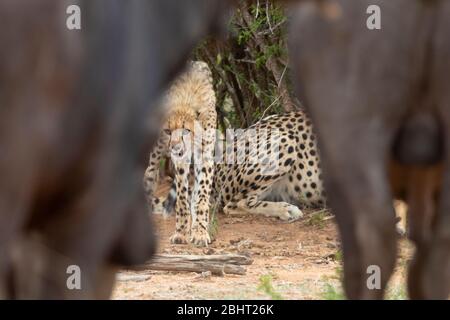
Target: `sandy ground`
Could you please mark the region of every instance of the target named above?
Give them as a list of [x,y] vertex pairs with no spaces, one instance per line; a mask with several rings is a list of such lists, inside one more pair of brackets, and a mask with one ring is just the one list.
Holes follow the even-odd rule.
[[[343,297],[340,279],[342,271],[340,246],[333,218],[327,212],[310,212],[301,220],[291,223],[284,223],[273,218],[249,216],[231,217],[222,215],[218,216],[218,232],[215,241],[207,248],[197,248],[191,245],[171,245],[168,239],[174,230],[174,217],[166,219],[159,215],[154,215],[159,237],[159,252],[173,254],[208,254],[239,253],[251,256],[255,262],[247,267],[247,273],[242,276],[236,275],[214,276],[196,273],[184,272],[149,271],[135,272],[123,270],[118,277],[112,299],[268,299],[276,297],[284,299],[338,299]],[[398,266],[389,286],[387,298],[394,299],[405,299],[404,279],[405,269],[411,252],[410,244],[401,239],[399,247],[399,255]],[[264,278],[271,289],[263,290],[259,288]]]

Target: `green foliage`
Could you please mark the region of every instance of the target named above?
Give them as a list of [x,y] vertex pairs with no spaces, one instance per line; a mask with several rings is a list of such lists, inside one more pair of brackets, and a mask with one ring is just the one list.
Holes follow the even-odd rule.
[[241,29],[243,30],[239,30],[237,39],[237,43],[240,45],[245,45],[250,38],[251,36],[251,31],[249,30]]
[[212,69],[217,97],[217,106],[219,117],[219,127],[246,127],[260,120],[262,116],[294,110],[299,104],[292,93],[289,75],[286,34],[286,25],[287,19],[282,5],[268,0],[261,0],[256,3],[250,4],[246,1],[240,2],[229,23],[229,33],[226,42],[221,42],[211,39],[204,42],[195,50],[193,59],[206,61]]
[[218,232],[218,227],[219,229],[218,222],[218,221],[216,213],[213,206],[210,209],[210,217],[209,230],[209,234],[212,239],[215,238]]
[[406,287],[404,286],[396,286],[394,287],[389,289],[387,293],[386,298],[389,300],[406,300],[408,296],[407,297]]
[[[321,294],[321,298],[325,300],[345,300],[346,298],[342,288],[343,274],[343,270],[342,266],[338,266],[335,270],[335,274],[331,276],[327,277],[323,277],[324,285]],[[341,251],[339,250],[334,257],[338,262],[338,255]],[[337,285],[336,283],[337,280]]]
[[341,290],[336,288],[336,287],[329,283],[326,283],[322,292],[321,298],[324,300],[345,300],[345,296]]
[[343,261],[343,254],[342,250],[339,250],[335,253],[334,258],[335,260],[342,263]]
[[326,225],[326,221],[325,218],[329,215],[327,210],[322,210],[311,213],[311,214],[308,221],[307,220],[307,225],[312,226],[319,227],[317,228],[322,228]]
[[273,280],[272,276],[269,274],[265,275],[262,275],[259,280],[260,282],[258,288],[258,290],[262,291],[269,296],[273,300],[282,300],[283,298],[274,288],[272,284],[272,280]]
[[340,263],[335,269],[334,275],[328,276],[324,276],[322,280],[325,282],[323,286],[321,294],[321,298],[325,300],[345,300],[346,298],[342,287],[343,279],[343,268],[342,264],[343,260],[343,255],[341,250],[337,250],[334,256],[334,260]]

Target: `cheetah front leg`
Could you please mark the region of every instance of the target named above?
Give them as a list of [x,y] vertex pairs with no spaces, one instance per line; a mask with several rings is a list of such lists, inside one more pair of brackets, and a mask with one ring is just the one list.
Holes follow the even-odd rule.
[[175,232],[170,239],[171,243],[178,244],[184,244],[188,242],[190,217],[190,207],[189,184],[189,174],[190,164],[182,162],[174,162],[176,172],[175,177],[175,181],[177,193],[177,199],[175,207],[176,217],[176,228]]
[[192,216],[191,243],[200,246],[207,246],[211,241],[209,233],[209,216],[210,196],[213,182],[214,172],[214,152],[216,133],[215,129],[216,125],[215,97],[212,97],[211,104],[208,108],[208,111],[202,113],[199,117],[201,125],[196,127],[196,133],[201,131],[202,135],[197,135],[194,139],[194,144],[197,156],[200,156],[200,159],[194,159],[195,165],[195,177],[194,190],[192,194],[192,208],[191,212]]
[[192,208],[191,212],[192,216],[191,242],[198,246],[207,246],[211,241],[209,233],[209,215],[210,195],[213,176],[214,166],[211,162],[200,166],[195,166],[195,181],[194,190],[192,194]]
[[237,215],[245,213],[248,214],[262,215],[268,217],[275,217],[280,219],[284,221],[289,221],[291,222],[303,217],[303,213],[297,206],[284,202],[280,202],[260,201],[258,194],[253,194],[237,202],[231,202],[227,204],[224,208],[224,213],[231,215]]

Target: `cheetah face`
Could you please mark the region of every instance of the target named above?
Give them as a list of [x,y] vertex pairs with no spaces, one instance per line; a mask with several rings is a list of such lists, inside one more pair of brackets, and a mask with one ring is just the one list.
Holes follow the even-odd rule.
[[190,160],[190,156],[192,153],[192,147],[191,149],[192,141],[192,132],[187,129],[178,129],[171,132],[170,133],[169,148],[172,160],[174,161],[181,161],[185,162]]

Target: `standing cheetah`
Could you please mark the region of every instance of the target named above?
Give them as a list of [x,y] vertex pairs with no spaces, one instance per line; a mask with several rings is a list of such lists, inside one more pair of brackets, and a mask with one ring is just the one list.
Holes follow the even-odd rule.
[[[198,61],[190,63],[187,71],[177,79],[170,89],[165,100],[165,108],[169,115],[157,144],[150,155],[149,165],[144,176],[144,187],[150,207],[154,207],[158,204],[158,199],[153,196],[154,188],[157,182],[160,159],[171,150],[173,156],[180,157],[179,161],[174,161],[176,175],[175,180],[177,190],[181,191],[175,206],[176,216],[176,229],[171,239],[171,243],[185,243],[189,240],[197,245],[204,246],[211,242],[208,231],[209,221],[209,201],[214,171],[214,165],[212,157],[214,152],[216,120],[217,116],[215,108],[216,101],[211,72],[207,64],[203,62]],[[191,150],[201,155],[201,159],[194,159],[195,182],[192,191],[189,185],[190,159],[182,159],[191,155]],[[196,138],[196,132],[202,132],[201,139]]]

